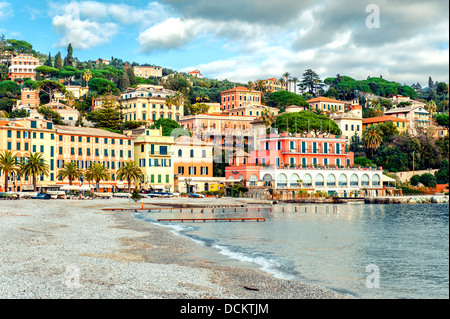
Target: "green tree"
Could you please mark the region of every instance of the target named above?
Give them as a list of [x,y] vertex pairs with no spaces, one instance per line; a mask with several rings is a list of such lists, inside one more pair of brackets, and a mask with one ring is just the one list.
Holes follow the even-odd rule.
[[436,187],[437,183],[436,182],[436,177],[433,175],[429,173],[426,173],[420,176],[420,183],[427,187]]
[[69,185],[72,185],[74,180],[79,179],[80,179],[83,174],[83,170],[79,168],[78,167],[76,162],[67,162],[69,163],[65,163],[63,169],[60,170],[57,176],[58,180],[59,178],[63,179],[68,178],[69,182]]
[[373,153],[381,144],[383,140],[383,134],[379,126],[375,125],[370,125],[370,126],[366,128],[363,132],[362,138],[364,147],[371,150],[372,157],[373,157]]
[[162,129],[162,135],[165,136],[171,136],[171,134],[174,129],[181,128],[181,126],[175,121],[170,119],[164,118],[160,118],[149,128],[153,129],[157,129],[161,127]]
[[435,173],[436,180],[437,184],[448,184],[450,183],[449,170],[449,163],[448,159],[443,159],[441,165],[440,169],[436,172]]
[[116,84],[103,78],[94,78],[89,81],[88,87],[89,85],[90,90],[96,91],[98,95],[102,95],[107,94],[109,95],[114,94],[119,94],[119,89],[118,89]]
[[39,90],[44,92],[48,94],[49,96],[49,101],[52,102],[54,93],[58,92],[65,93],[66,89],[65,86],[58,82],[49,80],[44,80],[42,81],[37,81],[33,83],[33,89]]
[[123,72],[123,73],[118,82],[118,89],[121,91],[125,91],[129,86],[130,88],[130,82],[129,78],[127,74],[127,72]]
[[63,66],[63,62],[62,59],[61,54],[62,53],[58,52],[55,57],[54,67],[59,70],[61,70]]
[[268,106],[275,107],[279,109],[283,112],[287,106],[294,105],[305,107],[308,107],[309,105],[304,99],[303,97],[294,93],[286,91],[278,91],[270,94],[267,99],[266,104]]
[[317,73],[310,69],[307,69],[304,74],[303,72],[303,77],[301,83],[303,85],[307,88],[309,93],[315,96],[317,95],[319,89],[321,89],[324,85],[324,84]]
[[142,171],[134,161],[129,161],[124,163],[124,165],[117,170],[117,178],[119,179],[123,179],[127,180],[128,184],[128,192],[131,193],[131,182],[134,180],[135,183],[142,179],[142,175],[143,175]]
[[33,153],[29,152],[28,155],[28,159],[26,163],[21,167],[21,171],[22,175],[28,174],[27,175],[32,177],[33,183],[33,188],[36,192],[37,178],[39,176],[49,176],[50,166],[46,162],[44,158],[42,153]]
[[102,108],[96,111],[91,112],[85,117],[90,121],[94,122],[96,128],[109,129],[119,133],[122,129],[122,121],[121,114],[117,107],[114,103],[113,99],[107,96],[103,96]]
[[110,179],[110,174],[109,170],[99,163],[92,163],[88,169],[86,169],[85,174],[86,180],[91,181],[95,181],[96,185],[96,192],[100,191],[99,190],[99,187],[100,181],[104,180],[107,181]]
[[374,156],[373,160],[378,166],[382,166],[383,168],[392,172],[403,171],[408,170],[408,158],[396,145],[390,144],[383,144],[378,150],[376,155]]
[[64,123],[61,116],[58,112],[54,110],[49,107],[43,106],[37,108],[37,112],[43,116],[44,118],[45,119],[53,122],[54,124],[59,125],[64,125]]
[[2,172],[4,177],[4,191],[7,192],[8,190],[8,182],[9,174],[12,173],[17,173],[20,171],[20,167],[16,164],[17,160],[16,156],[11,153],[13,152],[9,151],[5,151],[1,153],[0,154],[0,172]]
[[127,75],[129,79],[130,85],[132,87],[136,85],[137,83],[136,78],[134,73],[133,68],[127,68],[126,71]]
[[58,75],[60,72],[61,71],[56,68],[54,68],[50,66],[43,65],[36,68],[35,71],[43,74],[45,79],[50,78],[52,78]]
[[324,115],[315,114],[314,112],[306,111],[300,111],[302,112],[288,113],[284,113],[277,116],[275,121],[273,122],[272,127],[278,129],[279,132],[301,133],[314,132],[316,135],[322,133],[327,133],[337,135],[341,135],[342,133],[340,129],[335,122]]
[[71,44],[70,42],[67,51],[68,51],[67,55],[64,60],[64,66],[73,66],[74,61],[73,54],[73,49]]
[[412,186],[417,186],[420,182],[420,175],[417,174],[415,175],[410,178],[410,182]]
[[44,64],[44,65],[49,67],[53,67],[52,56],[51,58],[51,53],[49,53],[48,58]]

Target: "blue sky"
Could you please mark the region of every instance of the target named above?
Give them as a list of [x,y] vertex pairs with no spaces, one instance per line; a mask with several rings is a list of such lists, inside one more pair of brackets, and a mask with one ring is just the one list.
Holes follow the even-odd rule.
[[[416,0],[280,0],[276,1],[256,0],[234,0],[222,1],[200,0],[162,0],[154,1],[132,0],[124,1],[106,0],[88,1],[76,0],[64,1],[0,0],[0,32],[8,38],[27,40],[40,52],[54,55],[59,51],[65,56],[68,43],[72,43],[75,56],[83,61],[91,59],[117,57],[129,62],[148,63],[183,71],[198,68],[207,77],[245,82],[271,77],[280,77],[285,72],[300,78],[305,70],[311,68],[324,78],[338,74],[351,76],[357,79],[383,75],[383,78],[408,84],[419,82],[425,87],[429,76],[436,80],[449,82],[449,18],[449,2],[445,0],[420,1]],[[368,19],[373,22],[379,21],[378,28],[369,28],[367,24]],[[375,4],[378,12],[367,10],[370,4]]]

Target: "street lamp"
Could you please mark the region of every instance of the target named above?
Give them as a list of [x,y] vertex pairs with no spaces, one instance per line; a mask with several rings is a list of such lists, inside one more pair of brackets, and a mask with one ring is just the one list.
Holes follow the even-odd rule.
[[413,156],[413,177],[415,174],[415,151],[412,152]]

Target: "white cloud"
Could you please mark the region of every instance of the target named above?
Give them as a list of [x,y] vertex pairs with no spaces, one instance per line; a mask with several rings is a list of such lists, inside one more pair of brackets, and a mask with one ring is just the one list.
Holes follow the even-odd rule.
[[198,35],[200,22],[195,20],[187,19],[189,20],[182,20],[179,18],[170,18],[147,29],[141,33],[138,38],[138,41],[143,52],[150,53],[154,51],[175,49],[184,46],[192,40]]
[[101,45],[110,41],[126,25],[137,25],[144,27],[163,20],[168,16],[163,6],[156,2],[151,2],[145,7],[135,7],[124,4],[106,3],[95,1],[72,1],[64,5],[54,2],[49,3],[49,15],[53,16],[52,23],[56,33],[60,36],[59,42],[56,46],[65,46],[72,42],[73,47],[79,49],[86,49]]
[[5,20],[9,18],[13,17],[13,11],[10,3],[5,1],[1,2],[0,3],[0,20]]
[[70,42],[75,49],[89,49],[100,45],[110,41],[117,32],[118,29],[116,24],[112,23],[102,23],[85,20],[81,20],[77,14],[68,12],[63,15],[58,15],[53,18],[52,23],[56,33],[62,36],[57,46],[67,46]]

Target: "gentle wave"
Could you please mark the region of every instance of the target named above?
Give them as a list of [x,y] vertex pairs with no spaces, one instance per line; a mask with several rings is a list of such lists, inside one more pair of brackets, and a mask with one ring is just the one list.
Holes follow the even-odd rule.
[[223,245],[215,244],[213,240],[210,240],[187,234],[191,231],[196,230],[196,227],[188,225],[158,223],[147,217],[135,215],[136,217],[141,218],[152,224],[160,227],[169,228],[171,232],[175,235],[187,238],[198,244],[209,247],[215,248],[220,254],[228,257],[234,260],[251,263],[257,265],[261,270],[271,274],[276,278],[290,280],[296,279],[295,275],[279,270],[283,266],[281,262],[274,259],[256,255],[252,256],[249,254],[244,253],[237,248],[233,249],[232,247]]

